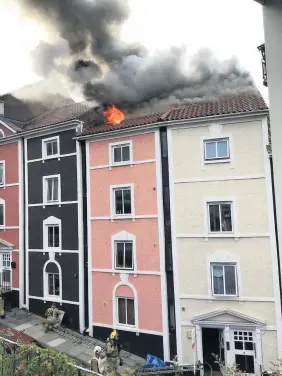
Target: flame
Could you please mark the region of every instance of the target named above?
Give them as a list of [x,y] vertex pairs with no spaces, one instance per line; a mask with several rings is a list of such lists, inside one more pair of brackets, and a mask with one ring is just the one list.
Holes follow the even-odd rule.
[[105,116],[108,123],[113,124],[120,124],[125,118],[125,116],[122,111],[121,111],[117,108],[114,106],[112,106],[104,112],[104,116]]

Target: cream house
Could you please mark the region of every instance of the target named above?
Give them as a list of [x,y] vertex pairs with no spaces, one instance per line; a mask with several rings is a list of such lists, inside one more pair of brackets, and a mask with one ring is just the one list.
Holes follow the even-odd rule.
[[262,370],[269,369],[270,362],[276,360],[281,348],[281,314],[273,212],[272,192],[269,159],[266,147],[268,143],[268,133],[267,110],[253,107],[251,111],[246,103],[240,102],[244,108],[232,108],[232,114],[228,114],[224,105],[215,115],[207,116],[202,111],[199,116],[181,123],[172,125],[168,130],[168,141],[173,258],[174,262],[174,284],[176,304],[177,347],[179,362],[184,364],[193,363],[194,355],[192,345],[195,341],[195,359],[210,365],[216,370],[213,354],[219,355],[226,364],[238,364],[243,371],[252,374],[260,375]]

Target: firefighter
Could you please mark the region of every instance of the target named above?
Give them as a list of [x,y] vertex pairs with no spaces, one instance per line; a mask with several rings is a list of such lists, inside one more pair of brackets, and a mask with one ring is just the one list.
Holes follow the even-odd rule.
[[43,325],[45,328],[45,333],[49,332],[48,331],[53,329],[54,327],[58,322],[59,311],[58,310],[55,303],[53,303],[51,307],[46,310],[45,317],[46,317],[44,321],[43,320]]
[[115,329],[110,335],[111,336],[107,339],[106,346],[106,351],[108,366],[108,373],[112,373],[115,375],[117,374],[117,370],[119,355],[120,349],[118,333]]

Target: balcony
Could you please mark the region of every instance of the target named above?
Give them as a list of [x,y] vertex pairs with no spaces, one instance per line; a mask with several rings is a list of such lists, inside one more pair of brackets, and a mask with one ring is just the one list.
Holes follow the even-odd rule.
[[261,59],[262,65],[263,81],[263,85],[267,87],[268,86],[267,81],[267,75],[266,62],[265,45],[266,44],[261,44],[263,45],[258,46],[258,50],[261,52],[262,60]]

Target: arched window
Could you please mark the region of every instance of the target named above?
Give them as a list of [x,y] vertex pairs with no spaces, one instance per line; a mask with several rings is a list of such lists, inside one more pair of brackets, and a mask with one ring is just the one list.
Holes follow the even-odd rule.
[[116,327],[120,327],[125,326],[134,327],[138,328],[138,304],[137,293],[133,285],[127,282],[126,284],[120,282],[115,286],[113,294],[114,295],[113,299],[114,309],[114,323]]
[[47,300],[61,300],[62,298],[62,277],[61,268],[57,261],[49,261],[44,265],[43,272],[44,294],[44,298]]

